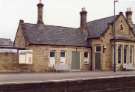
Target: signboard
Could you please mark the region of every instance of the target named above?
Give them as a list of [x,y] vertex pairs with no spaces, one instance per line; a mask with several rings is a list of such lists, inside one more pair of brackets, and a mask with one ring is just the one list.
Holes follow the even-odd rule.
[[19,50],[19,64],[32,64],[32,50]]

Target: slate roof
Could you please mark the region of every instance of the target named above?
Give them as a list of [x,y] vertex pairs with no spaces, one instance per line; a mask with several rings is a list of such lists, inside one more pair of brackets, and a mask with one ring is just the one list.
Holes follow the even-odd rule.
[[9,39],[4,38],[0,38],[0,47],[12,47],[13,46],[13,42]]
[[28,43],[34,44],[38,44],[43,45],[41,44],[57,45],[62,45],[77,46],[87,46],[87,43],[84,36],[79,30],[80,29],[75,28],[71,28],[56,26],[48,25],[38,24],[34,24],[24,23],[22,26],[25,38],[30,42]]
[[[22,26],[23,31],[25,39],[31,44],[32,44],[39,45],[37,44],[44,45],[56,45],[73,46],[81,46],[85,47],[84,46],[88,47],[90,43],[88,43],[87,38],[91,38],[90,39],[99,37],[105,32],[107,28],[109,23],[113,23],[114,21],[114,16],[110,16],[112,17],[108,17],[92,21],[88,22],[87,25],[88,35],[87,35],[82,32],[81,32],[79,28],[73,28],[57,26],[50,25],[38,24],[23,23]],[[134,33],[135,31],[135,24],[134,26]],[[127,39],[122,37],[121,39]]]
[[88,31],[89,35],[88,38],[96,38],[101,36],[101,34],[103,34],[106,30],[108,26],[108,23],[112,23],[114,19],[114,16],[109,17],[96,20],[90,22],[89,21],[87,25],[88,27]]

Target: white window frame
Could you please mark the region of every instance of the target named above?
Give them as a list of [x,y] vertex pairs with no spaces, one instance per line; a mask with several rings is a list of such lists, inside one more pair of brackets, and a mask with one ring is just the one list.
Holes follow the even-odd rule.
[[[54,67],[56,63],[56,50],[51,50],[49,54],[49,65],[50,67]],[[54,54],[54,56],[51,56],[52,51]]]
[[[60,55],[60,62],[61,64],[65,64],[66,62],[66,51],[65,50],[61,50]],[[62,55],[63,51],[64,53],[64,58]]]
[[[83,53],[84,57],[84,64],[89,64],[89,53],[90,52],[86,51]],[[85,53],[87,53],[87,57],[85,57]]]
[[33,60],[32,59],[33,57],[32,52],[33,54],[32,50],[19,50],[19,64],[33,64]]

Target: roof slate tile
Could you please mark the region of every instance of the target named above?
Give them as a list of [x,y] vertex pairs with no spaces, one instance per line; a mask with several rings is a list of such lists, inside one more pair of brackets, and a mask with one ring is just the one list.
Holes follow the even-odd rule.
[[[30,44],[38,44],[49,45],[47,44],[52,45],[60,45],[77,46],[84,46],[88,47],[88,43],[87,38],[93,38],[100,37],[106,30],[108,26],[108,23],[114,23],[112,22],[116,19],[114,19],[114,16],[109,17],[105,18],[104,18],[92,21],[87,23],[87,29],[88,35],[85,35],[86,33],[81,32],[79,28],[73,28],[57,26],[50,25],[38,24],[23,23],[22,26],[23,32],[26,39],[27,37],[27,41],[28,40]],[[135,32],[135,24],[134,26],[134,34]]]

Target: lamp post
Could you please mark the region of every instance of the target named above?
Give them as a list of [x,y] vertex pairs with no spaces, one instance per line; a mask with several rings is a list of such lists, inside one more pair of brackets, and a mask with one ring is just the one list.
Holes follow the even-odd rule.
[[114,43],[114,54],[113,52],[114,56],[114,60],[113,65],[114,63],[113,68],[113,72],[116,72],[116,50],[115,39],[116,41],[115,32],[115,25],[116,13],[115,15],[116,7],[116,2],[119,2],[116,0],[114,0],[114,20],[113,31]]

